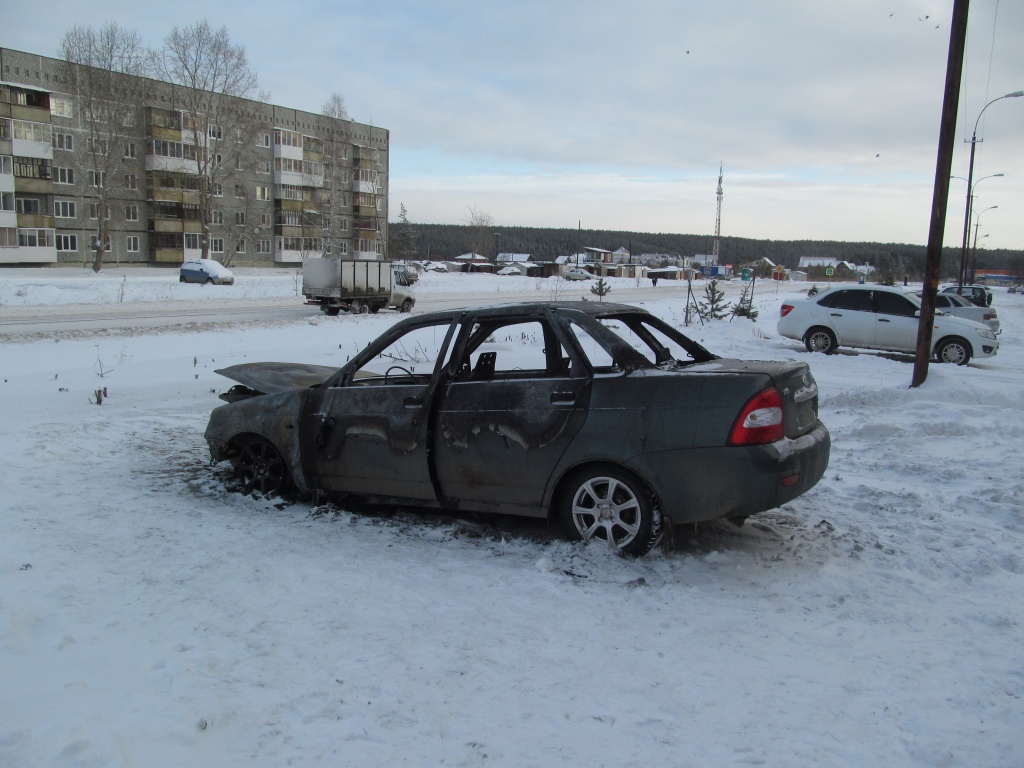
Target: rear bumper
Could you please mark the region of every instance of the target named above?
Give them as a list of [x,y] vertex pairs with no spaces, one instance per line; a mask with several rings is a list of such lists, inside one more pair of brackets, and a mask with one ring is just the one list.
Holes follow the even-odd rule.
[[635,467],[637,472],[648,478],[660,501],[664,513],[670,518],[673,525],[724,518],[744,517],[781,506],[811,489],[825,473],[829,462],[831,442],[827,428],[819,423],[812,431],[796,439],[784,439],[768,445],[668,452],[645,456],[643,464]]

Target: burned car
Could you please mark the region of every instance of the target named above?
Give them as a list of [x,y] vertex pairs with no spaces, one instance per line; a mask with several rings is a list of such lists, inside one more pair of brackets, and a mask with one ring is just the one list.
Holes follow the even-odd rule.
[[430,313],[400,321],[339,369],[291,363],[246,363],[217,371],[239,383],[221,397],[229,402],[213,410],[205,435],[214,461],[230,460],[244,491],[271,494],[292,490],[328,498],[544,518],[560,521],[570,539],[598,538],[625,554],[645,554],[669,526],[721,518],[736,520],[784,504],[814,486],[827,469],[830,435],[817,416],[817,386],[806,364],[721,359],[652,314],[631,306],[581,301],[508,305]]

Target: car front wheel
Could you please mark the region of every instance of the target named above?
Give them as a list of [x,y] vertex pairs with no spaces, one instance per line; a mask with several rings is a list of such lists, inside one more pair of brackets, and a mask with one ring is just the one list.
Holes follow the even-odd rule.
[[969,362],[971,355],[971,350],[966,341],[957,338],[943,340],[936,348],[936,356],[939,362],[960,365],[965,365]]
[[820,327],[816,327],[808,330],[804,337],[804,341],[806,348],[809,352],[819,352],[827,354],[835,351],[838,345],[837,341],[833,332],[826,328]]
[[290,481],[287,467],[283,459],[273,445],[263,438],[253,437],[245,441],[233,463],[234,471],[241,484],[241,491],[246,494],[255,492],[266,496],[279,495],[289,488]]
[[559,511],[563,527],[570,539],[588,541],[595,538],[606,542],[610,549],[626,554],[638,556],[647,553],[661,539],[663,524],[661,514],[650,490],[637,478],[614,467],[593,467],[574,473],[565,484]]

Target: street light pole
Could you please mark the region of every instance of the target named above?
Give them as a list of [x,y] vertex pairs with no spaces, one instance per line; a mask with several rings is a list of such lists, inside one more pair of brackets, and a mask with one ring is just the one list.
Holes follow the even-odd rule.
[[964,229],[959,277],[958,293],[962,293],[967,262],[967,251],[973,199],[973,169],[977,139],[976,137],[977,129],[984,111],[995,102],[1008,98],[1015,98],[1024,96],[1024,91],[1016,91],[994,99],[984,106],[978,116],[971,139],[971,145],[967,183],[967,193]]
[[976,258],[978,231],[980,224],[981,215],[986,211],[998,208],[998,204],[982,210],[979,214],[975,222],[975,228],[973,250],[970,273],[970,284],[976,282]]

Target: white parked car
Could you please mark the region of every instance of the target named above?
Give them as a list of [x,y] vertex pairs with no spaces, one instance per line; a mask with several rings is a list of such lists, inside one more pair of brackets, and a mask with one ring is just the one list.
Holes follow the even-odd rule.
[[[996,308],[989,306],[979,306],[963,296],[953,293],[940,293],[935,296],[935,308],[941,311],[945,314],[963,318],[988,325],[995,333],[1000,333],[1001,327]],[[916,297],[921,295],[917,292]]]
[[[780,335],[803,341],[808,351],[829,353],[842,346],[911,353],[916,350],[920,308],[920,300],[897,288],[866,285],[839,285],[810,298],[782,303],[777,329]],[[995,355],[999,345],[994,331],[984,324],[937,313],[933,320],[932,351],[938,361],[965,365],[972,357],[990,357]]]
[[563,278],[567,280],[590,280],[593,276],[589,272],[582,268],[578,267],[569,267],[562,274]]
[[235,277],[231,271],[218,262],[212,259],[196,259],[186,261],[181,265],[179,273],[179,282],[209,284],[232,285]]

